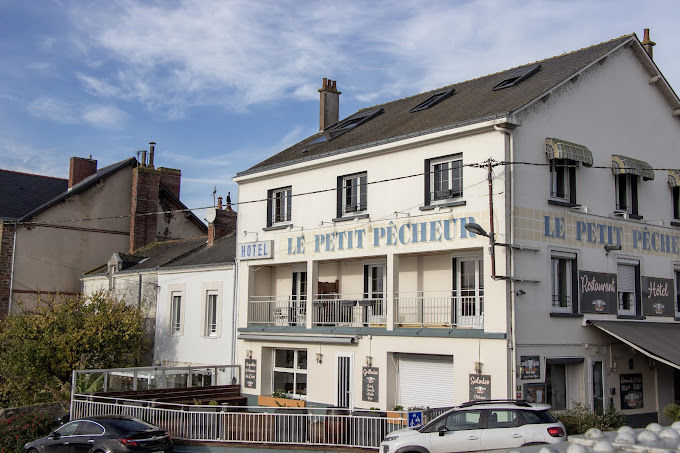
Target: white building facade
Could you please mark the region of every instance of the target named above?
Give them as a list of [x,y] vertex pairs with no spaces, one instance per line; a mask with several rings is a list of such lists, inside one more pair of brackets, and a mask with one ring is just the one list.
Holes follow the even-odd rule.
[[[336,84],[323,81],[320,133],[237,175],[240,201],[268,200],[241,204],[238,228],[238,362],[244,366],[244,391],[252,396],[285,393],[311,404],[391,410],[397,407],[441,407],[476,399],[524,397],[550,403],[558,410],[577,402],[599,409],[611,403],[638,421],[657,418],[664,404],[678,398],[678,361],[665,350],[652,351],[628,334],[640,325],[680,340],[677,320],[680,234],[672,169],[678,165],[678,100],[634,34],[575,52],[357,112],[342,121],[325,124],[325,105],[337,105]],[[643,283],[661,287],[645,303]],[[498,244],[490,248],[489,232]]]

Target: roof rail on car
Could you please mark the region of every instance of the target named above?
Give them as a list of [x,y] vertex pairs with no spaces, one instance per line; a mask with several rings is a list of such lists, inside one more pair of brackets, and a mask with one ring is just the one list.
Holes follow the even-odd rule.
[[523,399],[520,400],[516,399],[488,399],[490,400],[469,401],[461,404],[460,407],[468,407],[476,405],[495,404],[504,403],[513,404],[517,406],[524,407],[530,407],[529,402]]

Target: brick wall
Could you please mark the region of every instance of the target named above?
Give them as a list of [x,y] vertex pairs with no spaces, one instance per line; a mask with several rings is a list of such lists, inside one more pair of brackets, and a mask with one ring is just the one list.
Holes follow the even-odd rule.
[[163,167],[159,167],[158,170],[160,173],[160,182],[172,193],[178,198],[180,197],[181,170]]
[[68,189],[70,188],[92,174],[96,173],[97,169],[97,160],[77,157],[70,157]]
[[230,208],[232,207],[228,207],[225,209],[216,209],[216,217],[214,221],[208,225],[208,246],[212,246],[214,241],[219,238],[227,235],[236,230],[237,213]]
[[15,225],[3,221],[0,225],[0,320],[7,316],[10,303],[10,295],[11,273]]
[[137,167],[133,169],[132,182],[131,207],[130,234],[130,240],[129,251],[131,252],[145,245],[155,241],[157,232],[157,215],[138,215],[140,214],[157,212],[160,210],[159,201],[159,186],[161,173],[149,167]]

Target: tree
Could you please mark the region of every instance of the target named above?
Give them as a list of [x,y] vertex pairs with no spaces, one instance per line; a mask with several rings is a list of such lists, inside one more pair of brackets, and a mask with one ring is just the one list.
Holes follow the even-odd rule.
[[74,369],[127,367],[136,365],[149,344],[146,338],[142,311],[138,307],[128,305],[103,291],[87,296],[81,296],[42,298],[35,309],[21,314],[9,316],[0,323],[0,406],[13,406],[69,398],[71,375]]

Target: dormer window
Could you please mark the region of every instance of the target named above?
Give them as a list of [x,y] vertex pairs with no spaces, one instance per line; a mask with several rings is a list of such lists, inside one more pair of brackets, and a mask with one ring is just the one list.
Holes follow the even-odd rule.
[[414,107],[410,111],[411,113],[427,109],[435,105],[454,94],[455,90],[456,89],[452,88],[447,90],[441,91],[432,95]]
[[571,205],[577,205],[576,192],[576,170],[579,165],[592,166],[593,162],[592,154],[587,147],[555,138],[546,138],[546,153],[547,157],[550,162],[550,197],[549,202],[554,204]]
[[640,177],[643,180],[654,180],[654,173],[653,169],[648,163],[636,159],[620,155],[612,155],[612,166],[615,177],[616,195],[616,214],[623,213],[635,218],[642,218],[638,213],[638,184]]
[[494,92],[495,91],[511,87],[519,84],[525,80],[529,78],[541,70],[541,64],[535,65],[520,69],[513,72],[509,76],[493,87]]
[[348,131],[357,127],[367,122],[384,112],[384,108],[380,108],[376,109],[371,109],[358,112],[330,127],[320,136],[309,143],[310,145],[320,143],[334,139]]

